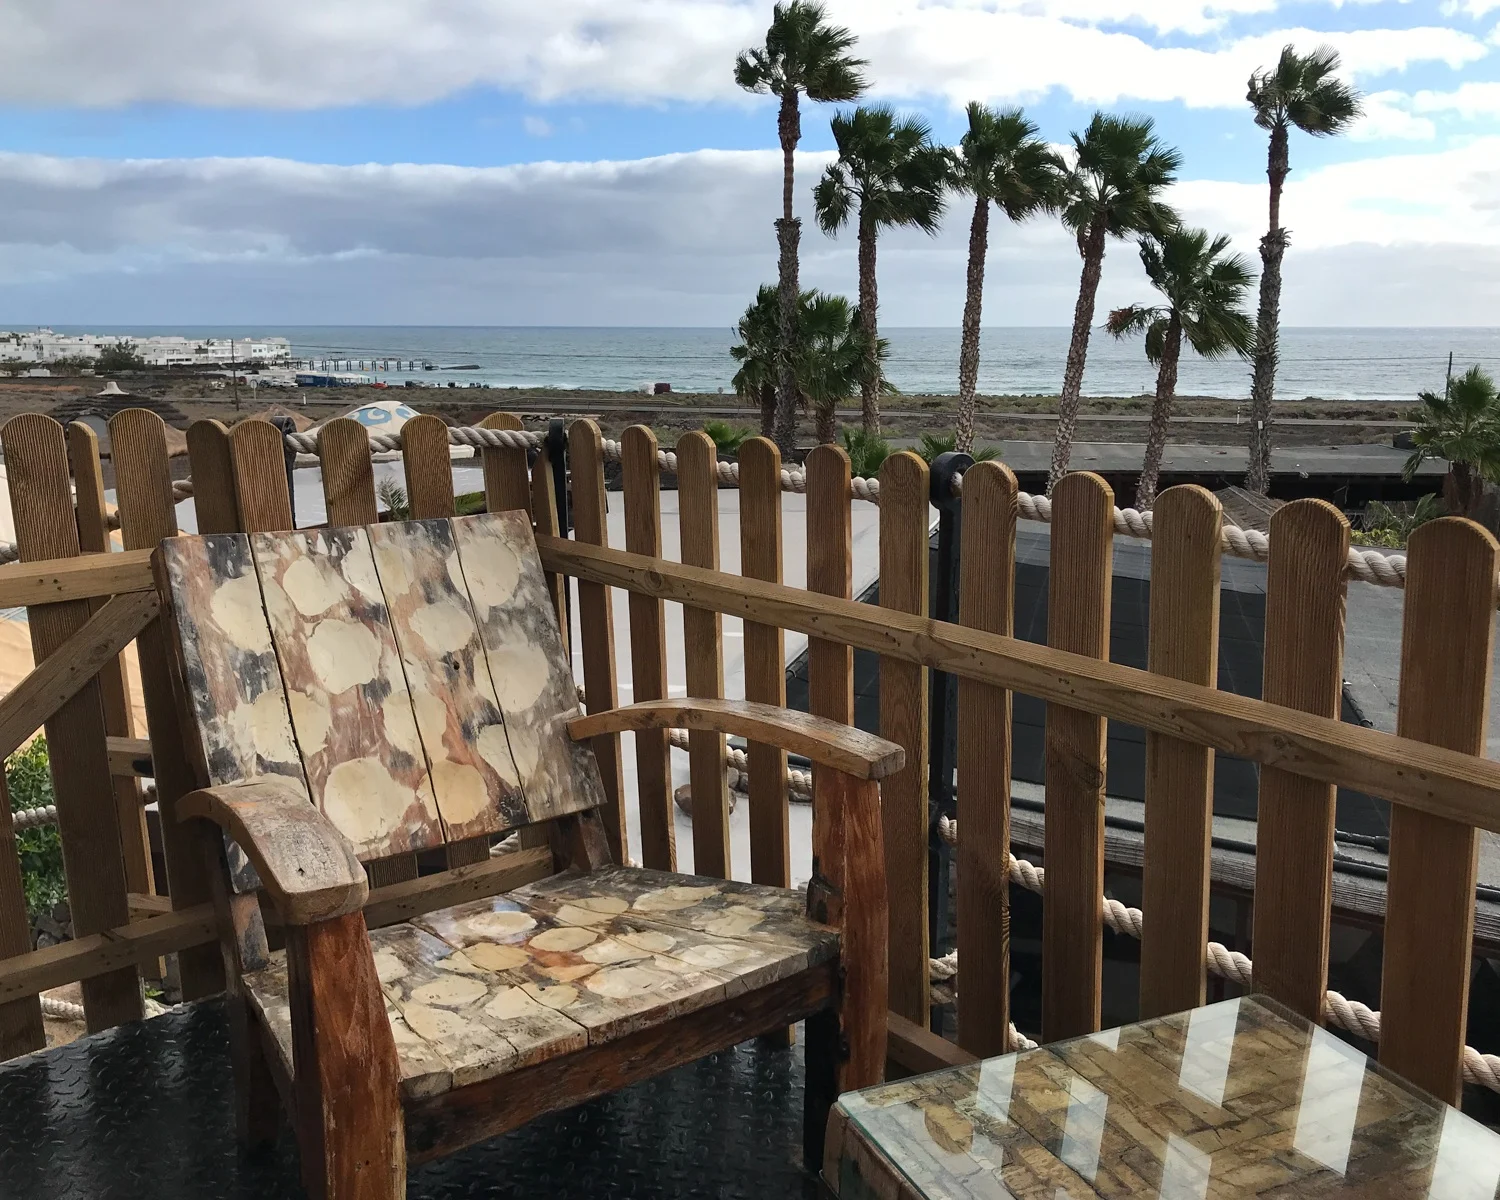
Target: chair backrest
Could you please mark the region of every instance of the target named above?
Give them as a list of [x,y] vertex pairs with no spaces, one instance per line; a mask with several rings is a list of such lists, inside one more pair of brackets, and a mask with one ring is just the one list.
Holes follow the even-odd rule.
[[[178,643],[185,705],[184,733],[204,787],[278,774],[295,782],[368,861],[505,830],[598,806],[604,797],[592,751],[568,738],[565,721],[579,712],[575,686],[526,514],[509,512],[459,518],[269,533],[177,537],[162,543],[157,571]],[[237,887],[255,885],[248,862],[230,851]]]

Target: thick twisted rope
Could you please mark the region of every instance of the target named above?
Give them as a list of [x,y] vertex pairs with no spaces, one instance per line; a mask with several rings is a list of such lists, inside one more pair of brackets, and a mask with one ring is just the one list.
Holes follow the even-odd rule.
[[[1374,1043],[1380,1040],[1381,1014],[1358,1001],[1351,1000],[1336,991],[1327,990],[1322,1006],[1325,1021]],[[1212,940],[1207,945],[1207,971],[1249,990],[1253,976],[1253,963],[1249,957]],[[1463,1080],[1500,1092],[1500,1056],[1484,1054],[1467,1044],[1463,1050]],[[1142,938],[1143,912],[1104,895],[1101,899],[1103,924],[1112,930],[1138,939]],[[956,950],[930,962],[930,976],[937,986],[934,998],[955,999],[959,957]],[[1038,895],[1044,894],[1045,868],[1008,854],[1008,875],[1011,882]],[[943,815],[939,821],[939,834],[948,845],[958,844],[958,822]]]

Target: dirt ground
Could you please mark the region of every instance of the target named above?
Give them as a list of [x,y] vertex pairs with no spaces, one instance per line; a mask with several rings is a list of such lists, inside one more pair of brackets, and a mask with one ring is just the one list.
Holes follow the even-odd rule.
[[[528,417],[592,415],[611,436],[631,424],[647,423],[665,433],[697,428],[709,417],[752,427],[758,424],[758,414],[731,395],[679,393],[650,397],[631,392],[482,388],[241,389],[238,410],[229,391],[214,390],[207,379],[146,374],[116,379],[121,388],[154,405],[171,405],[167,420],[182,427],[202,417],[230,422],[279,402],[317,422],[373,400],[402,400],[456,424],[471,423],[500,408]],[[1275,405],[1278,445],[1388,443],[1398,422],[1408,421],[1415,403],[1306,400]],[[978,434],[981,441],[1051,440],[1054,424],[1046,418],[1056,413],[1055,396],[983,396],[978,399]],[[1239,445],[1246,439],[1247,403],[1202,397],[1180,397],[1174,413],[1171,440],[1181,443]],[[70,413],[101,389],[104,380],[93,377],[0,380],[0,422],[21,412]],[[1143,442],[1151,397],[1086,398],[1078,436],[1081,441]],[[887,437],[907,437],[952,430],[955,396],[898,395],[887,399],[883,424]],[[840,413],[841,421],[858,421],[857,406]],[[1287,419],[1334,421],[1338,424],[1287,424]],[[803,435],[811,440],[811,421],[803,422]],[[100,400],[100,407],[123,403]]]

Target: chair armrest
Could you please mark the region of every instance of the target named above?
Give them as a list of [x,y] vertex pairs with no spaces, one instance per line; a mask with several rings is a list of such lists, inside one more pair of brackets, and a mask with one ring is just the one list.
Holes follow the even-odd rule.
[[580,741],[604,734],[670,728],[715,732],[741,736],[805,756],[814,763],[862,780],[877,780],[895,773],[905,764],[903,747],[855,728],[793,710],[754,702],[720,699],[682,698],[643,702],[574,718],[567,723],[571,738]]
[[270,776],[255,780],[197,790],[179,799],[176,810],[179,820],[204,819],[213,822],[235,840],[254,865],[282,920],[288,925],[308,925],[360,911],[368,896],[368,882],[355,848],[309,800],[305,792],[292,781]]

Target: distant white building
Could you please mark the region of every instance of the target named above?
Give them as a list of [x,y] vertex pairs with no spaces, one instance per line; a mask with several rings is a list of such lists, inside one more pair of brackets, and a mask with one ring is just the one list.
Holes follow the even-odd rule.
[[290,344],[287,338],[213,338],[196,340],[178,336],[131,337],[127,335],[59,334],[45,327],[31,332],[0,332],[0,361],[25,361],[45,363],[68,359],[97,359],[105,348],[125,342],[133,343],[147,366],[155,367],[262,363],[286,365],[290,359]]

